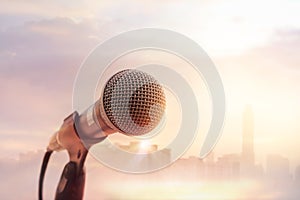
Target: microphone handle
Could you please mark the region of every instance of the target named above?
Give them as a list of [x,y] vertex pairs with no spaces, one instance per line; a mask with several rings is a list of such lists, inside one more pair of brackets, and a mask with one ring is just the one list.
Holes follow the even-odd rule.
[[[70,160],[65,166],[60,179],[56,192],[55,200],[82,200],[84,191],[85,181],[85,171],[84,164],[86,157],[88,153],[88,149],[94,144],[100,142],[108,136],[100,130],[103,130],[92,126],[90,128],[88,121],[88,115],[84,114],[79,116],[77,112],[74,112],[65,119],[60,129],[52,138],[48,147],[48,150],[55,151],[66,149],[68,152]],[[77,128],[82,128],[81,132],[88,133],[99,133],[94,137],[87,137],[92,135],[87,134],[87,136],[83,138],[79,138],[79,136],[77,132]],[[85,146],[83,143],[84,140]],[[77,122],[77,126],[75,125]]]
[[[83,198],[85,182],[85,169],[84,165],[88,152],[88,147],[84,146],[76,131],[74,122],[78,117],[78,113],[74,112],[65,119],[62,126],[54,138],[55,142],[51,143],[49,148],[54,147],[54,150],[67,149],[69,156],[69,162],[65,166],[63,171],[56,191],[55,200],[82,200]],[[56,143],[58,145],[52,145]]]
[[85,171],[84,162],[87,154],[87,150],[82,157],[81,161],[79,163],[74,161],[70,161],[70,162],[66,164],[63,171],[56,191],[55,200],[68,200],[66,199],[75,200],[82,200],[83,198],[85,182]]

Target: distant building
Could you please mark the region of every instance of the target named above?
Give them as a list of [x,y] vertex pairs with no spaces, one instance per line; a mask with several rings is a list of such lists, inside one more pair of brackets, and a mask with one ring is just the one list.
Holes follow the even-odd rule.
[[243,165],[252,167],[254,164],[255,157],[254,156],[254,117],[253,113],[252,108],[249,104],[245,109],[243,115],[243,130],[242,128],[243,134],[242,153],[242,159]]
[[289,169],[289,161],[287,158],[281,157],[283,156],[272,154],[274,155],[269,155],[267,156],[266,169],[266,174],[268,178],[275,179],[286,180],[291,178],[290,172]]
[[228,180],[237,179],[241,178],[240,177],[240,155],[236,154],[226,154],[228,155],[223,155],[223,156],[218,158],[218,160],[216,164],[216,168],[217,176],[220,178]]
[[214,152],[213,151],[209,153],[205,158],[206,159],[204,159],[207,164],[210,164],[208,163],[213,164],[215,163]]
[[296,167],[295,176],[295,180],[300,183],[300,165]]
[[152,144],[145,144],[141,142],[137,141],[133,141],[128,145],[118,145],[120,148],[131,153],[140,154],[140,156],[136,156],[140,158],[137,164],[141,165],[142,166],[147,166],[147,168],[152,169],[167,165],[169,162],[170,164],[171,156],[171,151],[170,149],[166,149],[158,150],[158,145]]
[[245,108],[243,115],[242,136],[242,149],[240,170],[241,176],[246,177],[257,178],[261,175],[260,171],[262,171],[256,166],[255,165],[254,142],[254,116],[253,111],[251,105],[247,105]]
[[204,164],[202,160],[197,157],[192,156],[188,158],[181,158],[177,160],[169,168],[170,172],[173,176],[171,179],[174,181],[181,182],[185,181],[192,182],[196,182],[204,179]]
[[139,142],[132,142],[127,145],[121,145],[116,143],[115,145],[106,143],[100,143],[92,148],[95,150],[93,151],[97,153],[97,158],[103,162],[103,163],[107,163],[111,166],[119,166],[125,171],[134,171],[138,168],[147,171],[151,171],[154,169],[158,169],[169,164],[171,160],[171,149],[165,149],[159,150],[156,145],[149,144],[145,145]]

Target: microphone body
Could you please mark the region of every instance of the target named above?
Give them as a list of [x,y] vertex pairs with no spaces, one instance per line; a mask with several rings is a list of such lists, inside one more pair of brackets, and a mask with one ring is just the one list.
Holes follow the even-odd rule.
[[66,149],[70,153],[74,153],[74,148],[81,145],[83,142],[86,149],[97,143],[102,141],[104,139],[110,134],[117,132],[107,125],[102,118],[99,111],[99,101],[98,101],[85,111],[80,115],[76,111],[70,115],[64,120],[62,125],[60,128],[51,138],[47,149],[51,151],[60,151]]

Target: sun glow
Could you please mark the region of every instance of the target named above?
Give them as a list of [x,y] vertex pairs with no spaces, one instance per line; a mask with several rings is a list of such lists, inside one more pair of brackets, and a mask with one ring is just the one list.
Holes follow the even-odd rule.
[[[108,186],[108,190],[111,195],[115,198],[130,199],[136,199],[137,197],[142,200],[143,199],[154,199],[158,200],[175,199],[195,200],[224,199],[239,199],[249,197],[251,190],[259,190],[259,184],[252,182],[244,181],[239,183],[212,182],[185,183],[184,182],[146,183],[141,183],[137,184],[133,183],[127,184],[116,185]],[[118,191],[115,189],[118,188]]]
[[140,146],[141,151],[148,151],[150,148],[151,144],[149,140],[144,140],[142,141],[141,141],[139,146]]

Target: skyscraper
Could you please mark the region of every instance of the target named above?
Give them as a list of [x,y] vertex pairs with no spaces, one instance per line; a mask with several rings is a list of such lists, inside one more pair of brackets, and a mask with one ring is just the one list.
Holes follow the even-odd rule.
[[250,167],[254,165],[254,140],[254,118],[252,108],[249,104],[245,108],[243,115],[243,134],[242,153],[242,159],[243,165],[248,166]]

